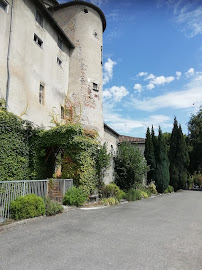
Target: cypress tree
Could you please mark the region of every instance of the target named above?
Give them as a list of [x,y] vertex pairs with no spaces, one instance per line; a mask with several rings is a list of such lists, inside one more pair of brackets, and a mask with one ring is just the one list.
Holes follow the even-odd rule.
[[155,180],[158,192],[164,192],[164,190],[168,187],[170,175],[169,174],[169,161],[166,149],[166,146],[163,137],[162,132],[160,126],[159,128],[159,132],[158,139],[156,145],[156,167]]
[[174,188],[175,191],[179,189],[185,188],[185,184],[187,180],[187,170],[189,163],[188,149],[186,143],[184,136],[182,132],[181,125],[178,126],[178,123],[175,116],[174,121],[173,128],[171,136],[170,145],[170,151],[169,155],[170,163],[170,183]]
[[147,182],[150,183],[153,179],[154,181],[154,172],[156,165],[154,153],[154,149],[149,127],[147,129],[145,144],[145,149],[144,154],[147,161],[147,165],[148,165],[150,169],[147,173]]

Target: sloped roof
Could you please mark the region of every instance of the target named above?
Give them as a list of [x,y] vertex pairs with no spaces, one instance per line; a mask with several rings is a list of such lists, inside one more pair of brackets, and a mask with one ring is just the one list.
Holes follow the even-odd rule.
[[105,123],[104,124],[104,129],[108,129],[109,130],[113,133],[118,137],[120,136],[118,133]]
[[121,135],[119,137],[119,141],[120,143],[123,142],[139,143],[145,143],[145,138],[141,138],[128,136]]

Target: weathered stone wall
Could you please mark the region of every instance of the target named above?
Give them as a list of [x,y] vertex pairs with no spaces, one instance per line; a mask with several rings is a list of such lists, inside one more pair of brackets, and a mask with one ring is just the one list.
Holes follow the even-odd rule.
[[114,134],[111,130],[105,127],[104,132],[104,140],[107,144],[107,148],[108,152],[112,154],[112,156],[111,163],[109,167],[105,173],[104,182],[105,184],[109,184],[109,183],[114,181],[114,164],[113,157],[116,155],[118,142],[118,135]]
[[103,121],[103,111],[102,66],[102,52],[101,52],[103,41],[102,34],[103,36],[103,25],[99,14],[93,8],[86,6],[77,4],[59,9],[54,11],[53,15],[59,24],[64,30],[66,34],[75,45],[75,49],[71,52],[70,63],[70,70],[69,89],[68,94],[70,99],[74,101],[78,109],[77,114],[81,113],[81,121],[88,129],[97,129],[102,141],[104,136]]
[[[60,117],[61,106],[63,103],[68,90],[69,76],[69,49],[64,43],[62,51],[57,45],[58,36],[56,31],[44,17],[44,26],[42,27],[36,22],[35,18],[37,9],[31,0],[24,1],[23,0],[14,1],[13,24],[10,57],[10,72],[11,76],[9,97],[8,102],[8,110],[19,115],[26,111],[23,117],[39,125],[43,125],[47,128],[50,126],[51,114],[54,107]],[[8,32],[10,12],[7,16],[0,9],[0,40],[3,45],[3,53],[0,49],[0,69],[1,73],[0,80],[1,95],[5,96],[6,82],[5,75],[7,70],[5,61],[8,47]],[[45,94],[44,99],[44,104],[39,104],[39,91],[40,83],[44,85]],[[34,42],[34,33],[44,42],[42,48]],[[61,59],[62,63],[60,67],[57,62],[57,56]]]

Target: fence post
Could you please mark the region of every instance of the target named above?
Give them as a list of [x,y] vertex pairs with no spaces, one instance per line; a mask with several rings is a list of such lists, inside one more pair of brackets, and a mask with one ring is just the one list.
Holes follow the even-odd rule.
[[25,182],[24,180],[23,187],[23,195],[22,195],[24,198],[25,194]]

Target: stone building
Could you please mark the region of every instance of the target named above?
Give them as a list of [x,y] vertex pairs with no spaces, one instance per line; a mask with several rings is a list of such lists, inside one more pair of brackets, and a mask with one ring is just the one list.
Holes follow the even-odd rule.
[[[108,126],[103,124],[103,96],[102,69],[103,33],[106,27],[106,20],[104,15],[100,8],[88,2],[82,1],[71,1],[60,5],[56,0],[0,0],[0,99],[5,99],[7,110],[38,125],[48,128],[54,124],[51,121],[53,115],[61,122],[64,116],[64,103],[66,96],[76,108],[76,114],[80,115],[80,121],[85,128],[94,129],[98,132],[101,142],[108,141],[108,151],[116,152],[119,135]],[[113,181],[113,165],[108,172],[107,182]]]

